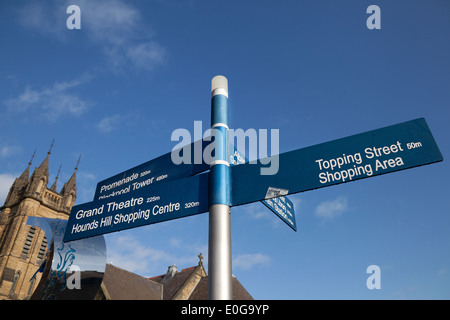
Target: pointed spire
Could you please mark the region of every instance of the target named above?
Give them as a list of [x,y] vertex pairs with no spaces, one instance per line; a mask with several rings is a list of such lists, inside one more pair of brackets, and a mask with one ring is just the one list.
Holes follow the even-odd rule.
[[47,186],[49,175],[49,157],[54,144],[54,138],[46,157],[39,167],[35,168],[35,169],[30,179],[31,179],[30,184],[27,188],[27,192],[31,192],[31,194],[40,193],[42,189],[40,188],[44,187],[48,187]]
[[54,144],[55,139],[53,139],[49,150],[46,157],[39,167],[36,170],[35,168],[35,173],[40,174],[38,175],[45,176],[48,180],[49,172],[49,157]]
[[81,157],[81,155],[80,153],[75,169],[74,167],[74,172],[68,182],[67,181],[68,186],[72,187],[73,185],[76,189],[76,172],[77,172]]
[[15,180],[10,188],[6,199],[4,205],[12,204],[13,203],[19,198],[19,194],[25,189],[27,184],[29,181],[29,169],[31,165],[36,152],[36,150],[35,150],[29,162],[27,167],[21,175],[17,178]]
[[72,190],[76,193],[76,172],[77,172],[81,157],[81,155],[80,153],[76,166],[74,170],[74,172],[71,177],[64,185],[61,191],[61,194],[69,194],[71,191]]
[[81,158],[81,154],[80,153],[75,169],[75,173],[78,169],[78,168]]
[[48,152],[48,155],[52,154],[51,153],[51,151],[53,147],[55,139],[53,137],[53,140],[51,144],[50,148]]
[[57,175],[53,184],[50,189],[55,192],[56,192],[57,186],[57,180],[58,180],[62,165],[63,164],[61,164],[58,171]]
[[35,156],[37,150],[35,149],[33,154],[28,164],[28,167],[30,167]]
[[22,181],[27,182],[29,178],[29,169],[31,165],[36,153],[36,149],[35,149],[29,162],[27,167],[18,179]]

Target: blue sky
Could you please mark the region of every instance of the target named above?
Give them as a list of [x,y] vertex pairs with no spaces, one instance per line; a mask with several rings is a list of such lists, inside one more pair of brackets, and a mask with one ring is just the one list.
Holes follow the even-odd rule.
[[[422,117],[426,119],[444,157],[445,162],[290,196],[295,205],[298,232],[293,232],[259,202],[232,209],[232,241],[233,273],[256,299],[450,299],[450,203],[448,195],[450,178],[448,128],[450,93],[450,4],[447,0],[417,1],[144,1],[5,1],[0,3],[0,202],[4,201],[10,185],[23,171],[36,148],[33,168],[41,163],[55,138],[50,161],[50,184],[62,164],[58,188],[71,176],[80,153],[81,161],[77,174],[78,204],[92,200],[97,182],[170,151],[177,144],[169,139],[176,128],[184,128],[193,132],[194,121],[202,121],[206,130],[210,121],[210,80],[217,74],[225,75],[229,82],[229,120],[231,128],[280,129],[280,153]],[[196,265],[201,251],[207,262],[208,214],[195,216],[106,235],[109,262],[144,276],[154,276],[165,273],[169,265],[175,264],[181,269]],[[81,29],[68,30],[66,8],[73,3],[81,8]],[[381,9],[381,29],[368,30],[366,9],[374,3]],[[368,290],[366,268],[375,264],[381,269],[381,289]]]

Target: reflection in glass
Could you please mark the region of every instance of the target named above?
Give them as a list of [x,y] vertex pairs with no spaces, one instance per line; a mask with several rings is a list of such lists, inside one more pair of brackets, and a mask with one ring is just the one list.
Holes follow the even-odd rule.
[[85,239],[78,240],[65,243],[62,241],[67,223],[66,220],[53,219],[36,217],[28,217],[27,224],[39,227],[45,232],[49,246],[47,248],[46,259],[41,267],[38,271],[43,273],[41,280],[30,299],[45,300],[68,300],[79,299],[90,300],[94,298],[98,291],[102,282],[106,264],[106,246],[104,238],[102,235]]

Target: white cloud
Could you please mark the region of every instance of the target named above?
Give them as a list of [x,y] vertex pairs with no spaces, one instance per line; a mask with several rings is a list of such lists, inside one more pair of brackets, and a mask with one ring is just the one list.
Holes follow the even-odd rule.
[[401,288],[393,292],[397,299],[405,300],[407,299],[411,299],[411,295],[417,292],[418,287],[413,285],[403,288]]
[[253,220],[270,219],[272,218],[270,211],[270,210],[259,202],[256,203],[251,205],[248,205],[246,209],[245,207],[246,213],[246,215]]
[[85,76],[74,80],[54,83],[52,86],[39,90],[35,90],[28,86],[18,97],[9,99],[3,102],[10,111],[14,111],[23,112],[27,111],[31,108],[37,108],[49,121],[55,121],[61,116],[65,115],[80,116],[93,104],[82,99],[72,92],[69,91],[85,83],[90,80],[90,76]]
[[[285,228],[286,224],[270,209],[261,202],[256,202],[251,204],[248,204],[240,210],[246,211],[244,212],[246,213],[242,215],[242,219],[247,219],[260,221],[264,223],[269,223],[272,227],[277,228]],[[294,206],[294,214],[296,215],[296,219],[298,219],[299,213],[299,209],[300,199],[298,200],[289,195],[289,199],[293,202]]]
[[88,38],[93,43],[101,47],[104,52],[109,59],[110,65],[115,71],[119,71],[130,64],[136,68],[140,69],[151,70],[156,65],[163,63],[167,57],[166,49],[156,42],[153,38],[153,34],[149,26],[145,24],[138,10],[129,4],[119,0],[105,0],[95,1],[82,0],[79,5],[82,9],[82,13],[85,32]]
[[67,6],[60,2],[54,2],[51,4],[52,8],[50,10],[49,6],[50,2],[45,4],[42,2],[29,2],[19,8],[17,15],[19,23],[30,30],[46,36],[57,38],[58,40],[65,41],[67,37],[67,33],[66,23],[67,16],[66,11]]
[[165,48],[155,42],[149,41],[150,42],[141,43],[134,45],[130,46],[127,50],[126,55],[129,60],[132,61],[136,68],[141,68],[151,70],[156,65],[163,63],[166,59],[167,54]]
[[234,257],[232,262],[233,268],[240,268],[246,270],[248,270],[255,267],[256,266],[267,266],[270,262],[271,261],[270,257],[261,253],[256,253],[254,254],[240,254]]
[[133,34],[141,19],[140,15],[137,9],[122,1],[118,0],[101,0],[95,1],[87,0],[78,1],[82,12],[82,17],[83,27],[86,31],[87,36],[92,40],[98,41],[112,45],[122,45],[130,40],[127,39]]
[[76,203],[83,203],[87,202],[92,201],[93,197],[94,197],[96,185],[98,180],[94,174],[88,172],[84,169],[77,172],[77,196]]
[[[89,44],[100,49],[107,56],[108,67],[115,72],[122,72],[125,67],[132,66],[137,69],[152,70],[155,66],[164,62],[167,55],[166,49],[155,41],[151,29],[144,21],[138,9],[122,0],[79,0],[77,1],[58,1],[34,2],[23,6],[18,15],[20,23],[27,28],[48,37],[57,39],[63,42],[68,41],[71,32],[79,32],[87,38]],[[66,12],[66,7],[74,3],[80,7],[81,14],[81,30],[67,30],[66,21],[69,16]]]
[[[148,277],[156,276],[165,272],[169,266],[174,264],[180,268],[184,268],[197,265],[198,261],[198,255],[201,251],[204,256],[207,249],[206,245],[190,244],[184,243],[180,238],[170,242],[171,246],[177,247],[164,250],[153,248],[146,243],[144,245],[134,236],[129,234],[125,235],[115,234],[106,236],[108,250],[107,255],[107,262],[140,275]],[[208,263],[204,261],[205,268]]]
[[346,198],[344,197],[339,197],[333,200],[325,201],[318,205],[315,211],[315,215],[318,217],[328,220],[332,219],[340,215],[348,209],[348,203]]
[[439,276],[446,275],[448,271],[447,268],[442,268],[438,270],[438,274]]
[[176,247],[178,248],[182,246],[182,240],[179,238],[171,238],[170,240],[169,238],[169,243],[172,247]]
[[115,114],[117,115],[108,116],[99,121],[98,125],[97,123],[97,128],[103,133],[108,133],[112,132],[119,123],[121,117],[119,114]]
[[0,156],[1,158],[5,158],[19,153],[22,149],[20,146],[2,146],[0,149]]
[[175,259],[165,252],[161,250],[154,249],[149,246],[143,246],[135,237],[128,235],[121,235],[114,237],[110,237],[106,238],[111,242],[108,246],[108,263],[110,262],[114,265],[118,266],[122,268],[141,275],[151,276],[149,273],[155,265],[159,265],[165,262],[168,266],[174,263]]
[[131,128],[139,122],[139,116],[135,113],[129,113],[127,114],[116,114],[104,117],[96,125],[97,129],[102,133],[107,134],[112,132],[118,129],[123,130],[126,128]]
[[16,178],[17,177],[11,174],[0,174],[0,206],[4,204],[4,200],[5,201],[8,194],[10,188],[14,182]]

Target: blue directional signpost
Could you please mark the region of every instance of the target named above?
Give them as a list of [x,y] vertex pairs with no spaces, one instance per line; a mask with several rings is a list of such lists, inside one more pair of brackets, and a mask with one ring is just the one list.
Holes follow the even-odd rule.
[[198,175],[158,184],[114,197],[73,206],[65,233],[64,241],[70,241],[150,224],[202,213],[208,211],[208,173]]
[[[262,203],[285,223],[295,231],[297,231],[297,229],[293,203],[287,197],[282,195],[278,195],[278,197],[265,200],[261,200],[261,204]],[[244,164],[248,161],[245,156],[238,150],[233,145],[229,144],[229,158],[230,166]]]
[[[195,161],[193,152],[190,155],[190,160],[184,163],[176,164],[171,159],[173,153],[178,154],[183,151],[179,149],[171,152],[115,175],[98,183],[95,192],[94,201],[106,199],[111,199],[117,196],[137,191],[142,188],[160,183],[169,181],[180,178],[188,177],[205,171],[209,169],[209,164],[204,161],[203,158],[199,161]],[[203,152],[206,146],[210,143],[210,139],[203,139],[193,143],[186,148],[190,150],[199,148]]]
[[[245,164],[237,166],[231,168],[232,184],[232,206],[239,205],[265,199],[275,190],[285,195],[306,191],[361,179],[442,161],[443,158],[425,120],[422,118],[379,129],[320,144],[288,152],[278,155],[279,169],[276,175],[260,175],[261,164]],[[267,159],[260,162],[267,163]]]
[[[214,145],[215,155],[211,163],[206,163],[174,164],[169,153],[130,169],[98,183],[93,201],[72,207],[63,241],[71,241],[202,213],[209,211],[209,246],[208,251],[209,299],[232,299],[231,246],[230,207],[260,201],[293,229],[297,229],[293,205],[286,195],[353,181],[442,161],[443,158],[427,124],[422,118],[276,155],[280,167],[276,173],[262,176],[261,169],[272,159],[268,158],[253,162],[239,161],[233,164],[229,156],[232,152],[228,138],[228,85],[226,77],[218,76],[212,79],[211,100],[211,129],[214,134]],[[203,150],[209,146],[212,140],[204,139],[194,143],[192,147]]]

